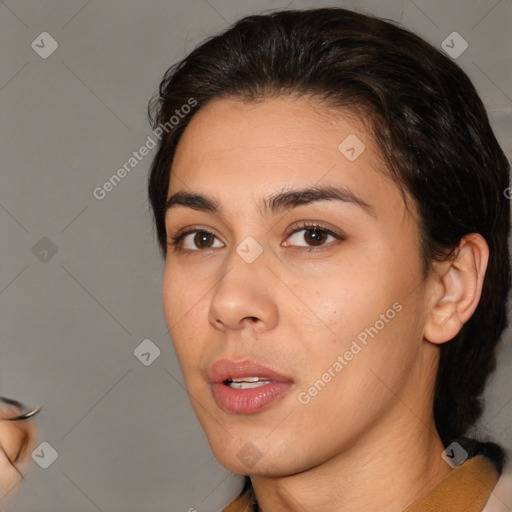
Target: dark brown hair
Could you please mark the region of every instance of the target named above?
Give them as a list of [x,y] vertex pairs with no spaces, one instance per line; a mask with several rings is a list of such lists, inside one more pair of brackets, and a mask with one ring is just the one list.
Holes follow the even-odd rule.
[[162,254],[166,254],[165,207],[174,153],[181,136],[194,113],[213,98],[232,97],[251,101],[279,95],[313,95],[335,112],[337,108],[355,112],[369,121],[374,139],[387,165],[387,171],[418,212],[421,235],[421,249],[427,274],[433,262],[450,258],[464,234],[479,232],[489,245],[490,256],[480,302],[474,314],[453,340],[442,345],[434,401],[434,416],[437,428],[445,445],[463,436],[481,415],[483,390],[488,377],[495,367],[497,345],[506,325],[506,301],[511,282],[507,240],[510,228],[510,204],[503,192],[509,185],[509,164],[492,131],[484,106],[468,76],[449,58],[418,36],[390,22],[340,8],[323,8],[303,11],[284,11],[242,19],[221,34],[207,40],[165,73],[157,96],[150,102],[149,115],[154,129],[164,124],[192,98],[197,105],[163,136],[152,164],[149,179],[149,197]]

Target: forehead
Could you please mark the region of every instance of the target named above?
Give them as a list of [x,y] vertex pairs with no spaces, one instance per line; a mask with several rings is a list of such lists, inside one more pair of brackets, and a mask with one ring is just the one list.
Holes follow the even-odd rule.
[[[330,161],[333,166],[342,161],[340,157],[352,157],[350,145],[359,153],[364,147],[362,156],[365,161],[372,160],[372,167],[382,166],[382,160],[379,156],[369,132],[363,127],[363,123],[354,115],[344,111],[329,109],[317,100],[307,97],[286,96],[247,102],[234,98],[215,99],[202,106],[192,118],[182,136],[174,156],[173,169],[187,166],[187,172],[192,172],[195,167],[208,167],[211,161],[230,163],[237,163],[240,168],[255,167],[259,163],[271,164],[275,161],[274,169],[299,165],[303,159],[305,164]],[[340,153],[340,144],[348,137],[351,142],[345,149],[348,153]]]
[[386,175],[384,162],[363,122],[353,114],[340,110],[328,110],[325,105],[312,98],[287,96],[246,103],[239,99],[229,98],[216,99],[205,105],[194,115],[179,142],[172,166],[168,196],[185,189],[218,197],[221,202],[237,203],[244,197],[267,196],[280,190],[330,184],[346,187],[368,203],[375,202],[399,211],[403,201],[397,187]]
[[329,108],[318,100],[308,96],[283,96],[275,98],[269,98],[246,102],[236,98],[224,98],[211,100],[194,115],[180,141],[175,159],[180,159],[180,148],[201,141],[195,147],[196,158],[211,152],[241,152],[247,150],[264,153],[270,149],[276,154],[282,153],[291,158],[294,154],[309,153],[314,150],[327,151],[337,158],[339,144],[348,134],[359,135],[359,139],[364,139],[366,144],[372,146],[373,153],[378,153],[361,119],[349,111]]

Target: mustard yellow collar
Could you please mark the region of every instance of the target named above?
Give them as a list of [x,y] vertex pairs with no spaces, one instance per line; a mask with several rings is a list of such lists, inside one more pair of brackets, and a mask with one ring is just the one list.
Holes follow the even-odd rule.
[[467,460],[447,476],[438,484],[403,512],[480,512],[487,502],[492,491],[497,482],[499,475],[493,463],[485,457],[479,455]]
[[[479,455],[465,461],[464,463],[454,470],[433,488],[402,512],[481,512],[498,480],[499,475],[493,463],[485,457]],[[222,512],[251,512],[254,496],[251,488],[245,494],[239,497],[226,507]]]

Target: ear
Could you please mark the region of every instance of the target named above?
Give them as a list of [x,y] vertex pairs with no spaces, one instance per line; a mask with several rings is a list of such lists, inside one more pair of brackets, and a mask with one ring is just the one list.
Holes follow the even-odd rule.
[[457,249],[455,258],[439,264],[433,276],[433,292],[424,331],[424,338],[433,343],[438,344],[451,340],[458,334],[464,323],[468,321],[474,312],[480,300],[484,278],[488,263],[489,251],[486,241],[480,234],[472,233],[463,237]]

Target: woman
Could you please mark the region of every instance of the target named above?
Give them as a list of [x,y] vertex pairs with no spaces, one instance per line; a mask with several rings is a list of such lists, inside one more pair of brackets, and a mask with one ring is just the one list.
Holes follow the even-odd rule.
[[496,141],[480,98],[463,70],[416,35],[390,23],[339,8],[304,11],[287,11],[242,19],[225,32],[205,42],[166,73],[149,111],[155,132],[161,140],[150,171],[149,193],[159,243],[165,259],[162,293],[165,316],[193,406],[216,459],[231,472],[248,476],[242,493],[225,511],[365,511],[484,510],[501,473],[505,455],[499,446],[464,437],[481,414],[484,385],[495,366],[495,350],[506,324],[506,301],[511,282],[508,246],[510,203],[503,194],[509,185],[509,163]]

